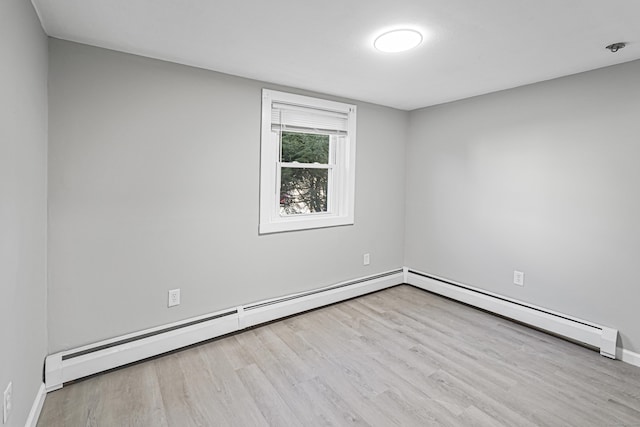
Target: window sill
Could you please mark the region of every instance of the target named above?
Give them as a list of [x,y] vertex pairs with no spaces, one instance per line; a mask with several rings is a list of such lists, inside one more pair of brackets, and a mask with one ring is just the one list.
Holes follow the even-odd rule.
[[351,225],[355,224],[352,216],[336,216],[317,218],[309,218],[309,216],[305,216],[298,219],[286,218],[288,219],[261,223],[259,227],[259,235],[282,232],[286,232],[312,229]]

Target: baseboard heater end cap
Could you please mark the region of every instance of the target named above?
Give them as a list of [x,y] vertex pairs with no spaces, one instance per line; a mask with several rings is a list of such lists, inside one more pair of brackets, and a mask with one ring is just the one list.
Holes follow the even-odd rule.
[[47,392],[51,392],[59,389],[63,387],[63,368],[62,359],[63,353],[58,353],[47,356],[45,359],[45,386]]
[[613,328],[603,327],[602,330],[600,350],[601,355],[612,359],[616,359],[616,352],[617,344],[618,330]]

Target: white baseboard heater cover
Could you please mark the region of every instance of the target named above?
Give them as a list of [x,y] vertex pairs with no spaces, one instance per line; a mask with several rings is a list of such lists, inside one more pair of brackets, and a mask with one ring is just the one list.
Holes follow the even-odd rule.
[[411,285],[500,315],[600,349],[600,354],[609,358],[616,359],[616,351],[618,331],[614,329],[531,305],[482,290],[435,276],[409,269],[405,267],[405,282]]
[[404,278],[403,269],[399,269],[326,287],[241,306],[115,338],[74,349],[50,355],[45,359],[45,385],[48,392],[61,388],[64,383],[139,361],[267,322],[401,284]]

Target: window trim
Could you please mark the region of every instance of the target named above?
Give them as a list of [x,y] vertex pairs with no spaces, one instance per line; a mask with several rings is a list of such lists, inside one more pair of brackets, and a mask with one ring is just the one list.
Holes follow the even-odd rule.
[[[260,203],[259,234],[264,234],[298,230],[350,225],[354,224],[356,132],[356,105],[267,89],[262,89],[260,194]],[[335,165],[332,172],[334,181],[328,195],[331,200],[332,212],[319,212],[284,216],[280,214],[280,193],[278,176],[282,165],[278,166],[280,145],[274,147],[273,135],[272,108],[274,103],[306,108],[318,111],[338,112],[347,115],[347,135],[340,135],[343,141],[335,144]]]

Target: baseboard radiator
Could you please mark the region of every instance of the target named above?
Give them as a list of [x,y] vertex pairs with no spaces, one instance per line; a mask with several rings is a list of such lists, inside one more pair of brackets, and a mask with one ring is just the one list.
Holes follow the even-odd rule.
[[404,274],[402,268],[346,282],[326,287],[236,307],[170,324],[103,341],[82,347],[50,355],[45,359],[45,385],[48,392],[61,388],[65,383],[129,364],[241,330],[250,327],[380,290],[403,283]]
[[618,333],[617,329],[603,326],[587,321],[511,299],[476,288],[425,273],[405,268],[405,283],[479,308],[567,338],[600,349],[600,354],[609,358],[615,359]]

